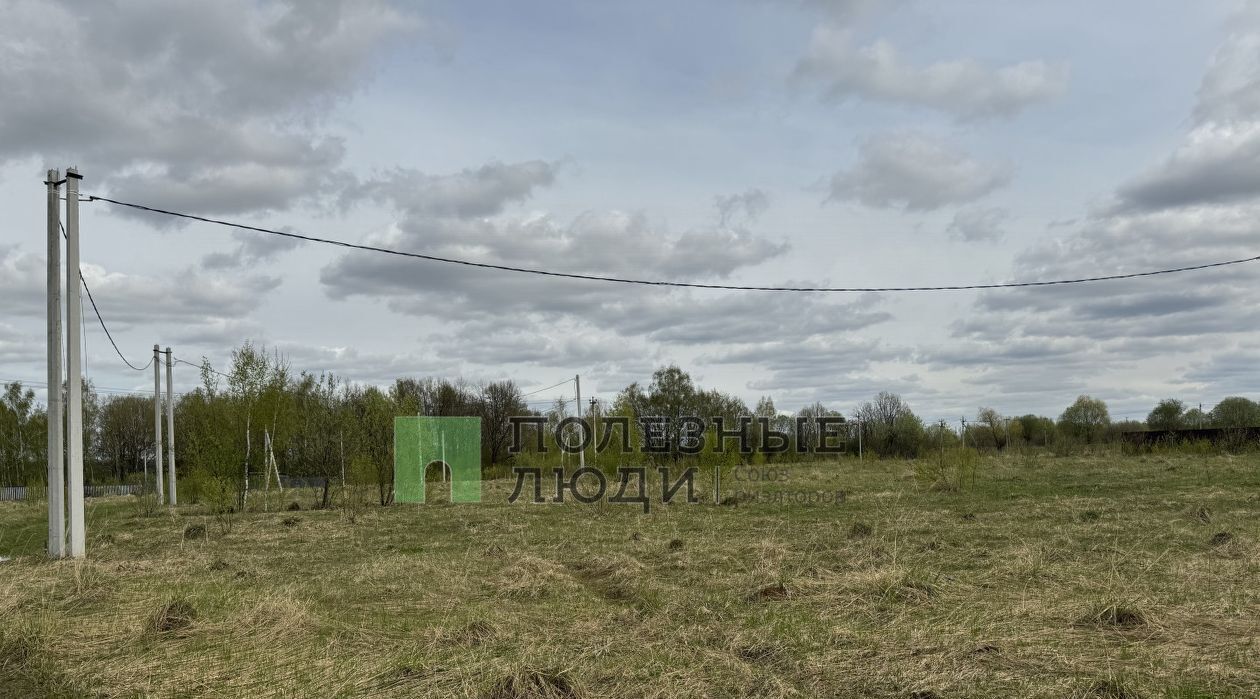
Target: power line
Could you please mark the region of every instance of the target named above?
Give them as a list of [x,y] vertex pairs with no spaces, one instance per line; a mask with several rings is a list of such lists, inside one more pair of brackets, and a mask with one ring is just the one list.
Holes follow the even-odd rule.
[[526,393],[521,394],[522,398],[530,396],[545,391],[571,383],[574,379],[567,379],[554,385],[539,389]]
[[[149,368],[152,364],[152,359],[143,367],[135,367],[121,352],[101,314],[90,289],[80,269],[80,281],[86,292],[95,314],[103,330],[120,359],[129,367],[133,370],[138,371],[143,371]],[[67,236],[64,224],[59,223],[63,237]]]
[[202,368],[207,368],[210,372],[229,379],[232,377],[228,374],[214,369],[211,366],[199,364],[187,361],[177,357],[173,357],[173,362],[180,363],[201,369]]
[[997,289],[1065,285],[1129,279],[1193,271],[1259,261],[1260,256],[1143,272],[1055,280],[936,286],[842,287],[797,287],[729,285],[649,280],[560,272],[487,263],[417,253],[315,237],[210,218],[96,196],[88,196],[88,202],[102,201],[139,210],[245,230],[352,249],[472,267],[553,277],[636,285],[740,291],[834,293],[925,292]]
[[[105,387],[92,385],[91,390],[99,394],[114,394],[137,395],[147,397],[152,396],[152,391],[143,389],[126,389],[114,387]],[[11,384],[16,383],[25,387],[48,388],[48,383],[41,381],[18,379],[4,379],[0,378],[0,384]],[[176,392],[176,396],[182,396],[187,394],[187,392]]]

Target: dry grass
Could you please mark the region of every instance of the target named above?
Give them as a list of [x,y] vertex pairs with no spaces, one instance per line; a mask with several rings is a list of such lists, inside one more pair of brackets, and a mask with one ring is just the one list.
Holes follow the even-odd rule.
[[89,560],[43,561],[43,510],[35,505],[0,503],[0,554],[15,559],[0,565],[0,696],[203,697],[244,696],[433,697],[563,699],[613,697],[1081,697],[1198,699],[1260,696],[1260,505],[1256,457],[1161,458],[1032,458],[979,461],[974,484],[953,493],[924,487],[906,462],[855,462],[791,468],[791,480],[767,488],[848,491],[844,504],[778,504],[760,497],[729,507],[679,504],[653,507],[503,504],[512,482],[488,482],[483,505],[370,507],[351,520],[338,511],[310,510],[313,498],[295,494],[303,512],[239,513],[228,531],[197,507],[151,514],[123,499],[89,500]]

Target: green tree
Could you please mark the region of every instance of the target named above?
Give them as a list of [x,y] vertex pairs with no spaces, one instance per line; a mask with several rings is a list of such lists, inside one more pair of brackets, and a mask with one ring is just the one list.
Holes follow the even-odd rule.
[[1057,427],[1068,437],[1084,443],[1096,443],[1102,441],[1111,423],[1109,413],[1105,402],[1086,395],[1082,395],[1061,414]]
[[1169,398],[1160,401],[1154,409],[1147,415],[1146,422],[1148,429],[1159,431],[1179,430],[1185,427],[1185,406],[1183,402],[1177,399]]
[[1260,405],[1244,397],[1234,396],[1223,399],[1210,411],[1209,418],[1213,427],[1233,428],[1260,426]]
[[862,423],[866,443],[879,455],[912,458],[918,454],[922,445],[925,432],[924,425],[899,395],[881,391],[874,400],[864,404],[855,411],[854,419]]

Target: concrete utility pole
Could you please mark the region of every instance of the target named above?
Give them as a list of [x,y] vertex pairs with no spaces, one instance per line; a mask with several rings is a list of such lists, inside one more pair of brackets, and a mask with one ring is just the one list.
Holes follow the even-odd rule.
[[79,231],[79,181],[82,177],[75,168],[68,168],[66,175],[66,302],[67,309],[66,332],[68,367],[66,379],[68,407],[67,434],[67,490],[69,522],[68,555],[73,558],[85,557],[85,533],[83,465],[82,380],[81,286]]
[[159,505],[164,503],[164,492],[162,426],[161,366],[160,351],[159,345],[155,344],[153,348],[154,388],[155,464],[155,490],[156,500]]
[[[581,400],[580,385],[580,375],[575,375],[575,392],[577,415],[579,418],[579,428],[580,432],[579,443],[580,445],[585,438],[585,431],[583,423],[581,421],[583,409]],[[579,451],[579,467],[584,469],[585,465],[584,454],[585,450],[584,448]]]
[[47,474],[48,530],[47,554],[51,559],[65,556],[65,460],[63,440],[62,363],[61,270],[60,197],[60,174],[58,170],[48,170],[47,175],[47,404]]
[[[592,442],[597,444],[598,440],[598,432],[596,418],[596,414],[598,405],[596,398],[592,397],[589,402],[590,407]],[[593,464],[597,463],[598,456],[597,451],[593,451]]]
[[174,404],[173,381],[173,356],[171,348],[167,347],[165,351],[166,361],[167,439],[168,456],[167,460],[168,476],[167,480],[168,492],[168,505],[173,508],[177,505],[177,493],[174,436]]

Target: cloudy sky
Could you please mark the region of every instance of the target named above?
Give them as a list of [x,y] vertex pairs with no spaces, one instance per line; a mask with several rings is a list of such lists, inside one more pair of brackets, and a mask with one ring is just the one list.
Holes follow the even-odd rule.
[[[0,37],[0,380],[44,380],[44,170],[78,165],[86,193],[342,240],[478,261],[608,276],[754,285],[902,286],[1028,281],[1142,271],[1260,255],[1260,7],[1236,2],[1066,2],[795,0],[591,3],[579,0],[396,3],[119,0],[88,3],[8,0]],[[375,255],[151,216],[97,202],[82,204],[83,271],[125,355],[143,364],[155,342],[220,365],[246,337],[283,351],[296,368],[383,384],[401,375],[513,379],[530,391],[580,372],[585,390],[607,397],[665,363],[678,362],[703,384],[791,408],[816,400],[846,411],[881,389],[899,392],[926,418],[970,416],[981,406],[1056,414],[1080,392],[1104,398],[1115,416],[1143,417],[1156,400],[1173,395],[1208,407],[1225,395],[1260,393],[1260,263],[1122,282],[981,292],[827,295],[671,290],[526,276]],[[128,371],[116,357],[88,310],[86,373],[107,390],[149,390],[152,375]],[[176,373],[180,389],[196,382],[188,369]]]

